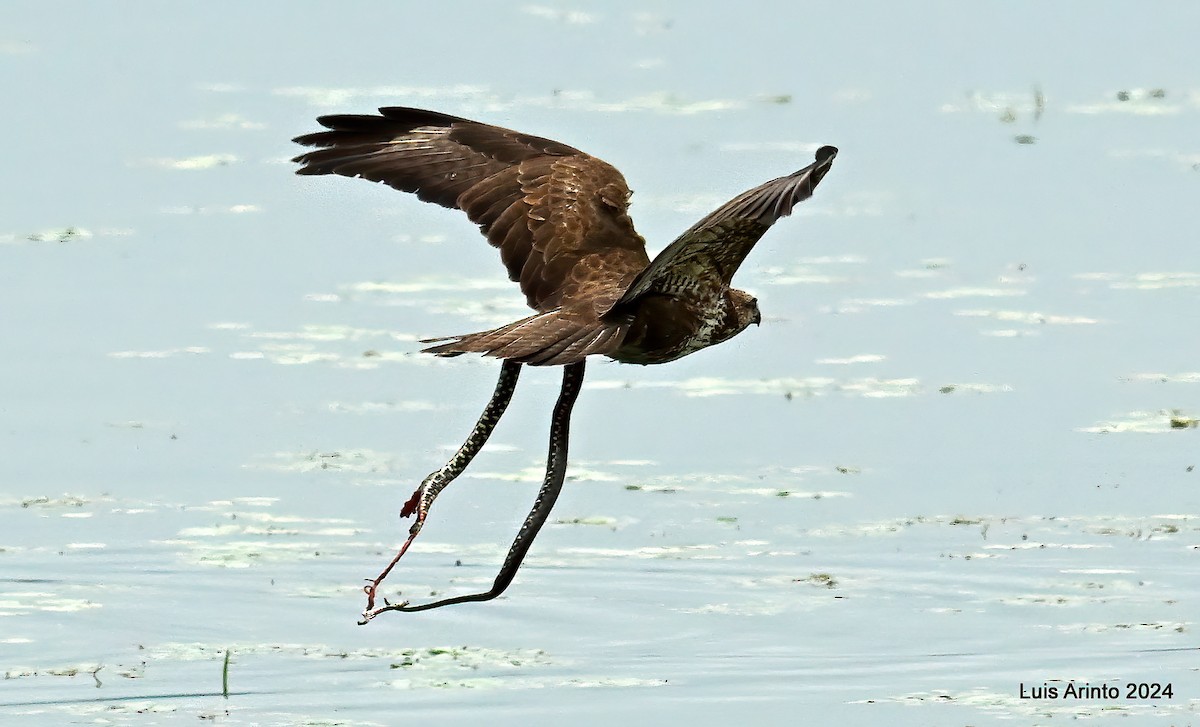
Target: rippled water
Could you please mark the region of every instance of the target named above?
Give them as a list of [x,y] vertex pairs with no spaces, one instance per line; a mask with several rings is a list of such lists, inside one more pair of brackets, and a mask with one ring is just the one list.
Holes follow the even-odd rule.
[[[1118,10],[1085,19],[1056,6],[943,7],[923,18],[888,4],[851,11],[770,3],[751,13],[668,2],[645,12],[599,4],[505,7],[359,5],[337,17],[317,4],[161,5],[120,20],[103,4],[61,9],[12,2],[0,31],[9,148],[0,208],[0,438],[0,720],[7,724],[394,724],[408,722],[524,724],[569,715],[573,723],[1045,724],[1077,719],[1123,719],[1122,724],[1191,724],[1200,706],[1198,661],[1200,348],[1193,319],[1200,289],[1197,118],[1200,112],[1194,9]],[[418,338],[483,329],[524,315],[523,299],[467,221],[374,184],[291,175],[292,136],[313,130],[319,113],[368,111],[379,105],[420,105],[561,139],[617,164],[635,190],[633,214],[654,252],[725,198],[806,163],[817,144],[839,145],[839,161],[814,198],[765,237],[738,277],[764,308],[762,328],[666,367],[592,363],[574,420],[570,482],[513,587],[500,600],[415,614],[387,614],[360,628],[361,580],[378,572],[407,530],[396,514],[414,486],[457,447],[492,390],[496,362],[420,356]],[[387,590],[417,600],[487,588],[540,482],[557,371],[529,370],[491,444],[439,503]],[[1022,689],[1080,684],[1172,683],[1170,698],[1032,699]]]

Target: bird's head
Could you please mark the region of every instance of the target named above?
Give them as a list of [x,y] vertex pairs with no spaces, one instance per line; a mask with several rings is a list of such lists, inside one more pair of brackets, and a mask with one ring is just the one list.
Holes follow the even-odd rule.
[[732,314],[736,322],[736,327],[730,335],[735,335],[752,324],[760,325],[762,319],[756,298],[743,290],[730,288],[726,293],[728,309]]

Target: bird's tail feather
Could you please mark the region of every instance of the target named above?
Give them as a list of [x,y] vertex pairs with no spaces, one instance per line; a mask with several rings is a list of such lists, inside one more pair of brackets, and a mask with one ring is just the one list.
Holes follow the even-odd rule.
[[608,353],[619,347],[629,324],[589,320],[556,310],[534,315],[492,330],[454,336],[421,340],[424,343],[438,343],[422,351],[445,357],[457,356],[466,353],[478,353],[532,365],[563,365],[582,361],[587,355]]

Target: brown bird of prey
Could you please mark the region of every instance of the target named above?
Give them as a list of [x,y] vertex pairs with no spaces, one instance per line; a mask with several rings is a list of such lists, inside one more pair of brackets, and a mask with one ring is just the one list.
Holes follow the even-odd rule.
[[[329,115],[317,119],[327,130],[298,137],[293,141],[316,149],[295,157],[301,175],[336,174],[384,183],[426,201],[463,211],[498,251],[512,281],[518,282],[534,314],[499,328],[426,341],[435,344],[424,351],[446,357],[475,352],[503,359],[496,389],[469,437],[445,466],[427,476],[402,509],[401,516],[417,515],[406,542],[381,574],[365,587],[368,601],[360,624],[385,611],[417,611],[497,597],[508,587],[559,495],[566,472],[570,413],[582,383],[586,358],[597,353],[623,363],[656,364],[668,362],[729,339],[762,319],[754,296],[731,287],[731,280],[748,253],[772,224],[810,196],[830,168],[838,149],[822,145],[811,165],[740,194],[685,231],[652,261],[627,211],[631,193],[621,173],[608,163],[559,142],[432,111],[409,108],[382,108],[377,115]],[[546,473],[538,495],[490,590],[417,605],[403,603],[375,605],[378,588],[421,530],[435,497],[467,467],[486,441],[511,399],[522,364],[564,367],[562,387],[552,415]]]

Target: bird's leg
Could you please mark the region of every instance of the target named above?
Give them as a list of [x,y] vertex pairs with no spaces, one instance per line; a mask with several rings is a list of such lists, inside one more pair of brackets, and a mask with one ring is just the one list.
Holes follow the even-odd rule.
[[463,472],[486,442],[511,400],[521,368],[521,363],[504,360],[499,378],[493,394],[471,433],[457,451],[444,466],[425,477],[421,484],[401,509],[401,518],[416,514],[416,519],[410,528],[407,539],[384,570],[363,589],[368,598],[361,623],[365,623],[371,617],[378,588],[405,553],[422,528],[432,504],[441,491]]
[[510,584],[538,533],[547,520],[564,483],[568,457],[569,430],[571,411],[579,393],[584,376],[584,361],[565,365],[561,390],[552,415],[546,473],[533,507],[521,527],[491,588],[486,592],[453,597],[425,604],[410,606],[407,601],[397,604],[390,604],[364,613],[364,619],[368,620],[386,611],[421,611],[459,603],[491,600],[503,593]]

